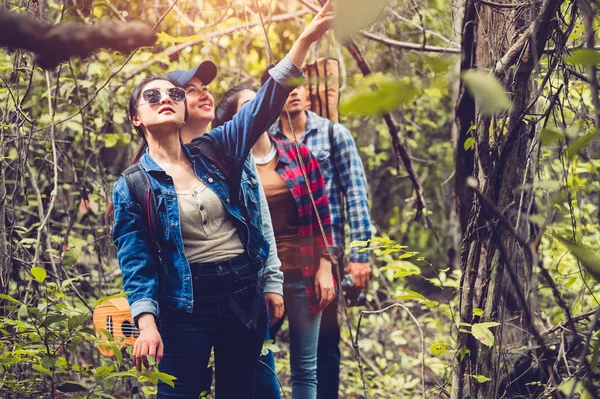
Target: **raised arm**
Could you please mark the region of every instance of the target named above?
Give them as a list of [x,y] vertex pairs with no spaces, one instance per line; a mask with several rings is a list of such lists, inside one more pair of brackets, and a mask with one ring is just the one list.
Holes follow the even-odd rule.
[[230,121],[208,133],[209,138],[216,141],[225,157],[240,162],[244,162],[252,146],[260,136],[279,116],[289,94],[299,83],[299,78],[304,76],[302,70],[298,67],[303,63],[311,44],[320,39],[331,26],[334,15],[329,11],[331,7],[331,0],[329,0],[308,25],[294,44],[286,57],[272,69],[269,72],[271,76],[257,93],[255,99],[246,104]]

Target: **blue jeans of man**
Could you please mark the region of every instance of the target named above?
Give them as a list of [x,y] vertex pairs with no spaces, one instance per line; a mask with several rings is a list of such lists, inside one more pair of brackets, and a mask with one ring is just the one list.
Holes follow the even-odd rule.
[[[318,387],[317,394],[317,399],[338,399],[339,395],[339,380],[341,356],[339,347],[340,339],[340,327],[338,319],[338,296],[335,300],[331,303],[322,311],[322,315],[318,341],[317,368]],[[338,265],[343,276],[344,265],[343,256],[338,259]]]
[[[319,326],[321,322],[321,311],[315,314],[309,313],[309,303],[305,289],[305,282],[301,276],[290,277],[286,274],[284,282],[284,299],[285,311],[289,321],[290,349],[290,363],[292,378],[292,399],[317,399],[317,348],[319,333]],[[276,335],[282,323],[278,323],[271,331],[272,336]]]
[[[197,399],[207,385],[207,380],[211,374],[206,371],[211,351],[214,346],[215,371],[215,394],[217,399],[253,399],[256,366],[261,350],[266,328],[266,309],[263,297],[254,293],[257,280],[256,270],[244,254],[223,262],[191,264],[194,293],[194,310],[192,314],[181,310],[176,311],[162,308],[159,323],[159,329],[164,345],[164,356],[159,366],[160,371],[176,376],[174,389],[163,383],[158,384],[158,399],[175,398]],[[254,301],[260,301],[257,328],[249,330],[227,301],[232,297],[246,315],[250,315]]]

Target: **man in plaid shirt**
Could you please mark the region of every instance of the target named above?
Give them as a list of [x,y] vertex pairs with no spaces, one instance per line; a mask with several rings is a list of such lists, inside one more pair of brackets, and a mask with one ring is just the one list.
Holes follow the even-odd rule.
[[[371,236],[370,211],[368,201],[368,191],[363,164],[360,158],[353,138],[348,130],[338,122],[333,124],[333,144],[335,148],[331,148],[329,135],[330,121],[306,109],[307,88],[299,85],[290,95],[278,121],[269,129],[269,133],[279,140],[295,140],[285,108],[289,111],[293,131],[300,142],[306,145],[318,159],[326,184],[326,190],[330,203],[334,244],[344,253],[345,241],[344,227],[347,215],[350,228],[350,240],[368,240]],[[340,352],[339,348],[340,330],[337,315],[337,300],[323,310],[318,347],[318,399],[338,399]],[[351,252],[345,271],[353,276],[357,288],[365,288],[370,280],[371,269],[367,252],[358,252],[359,248],[354,247]]]

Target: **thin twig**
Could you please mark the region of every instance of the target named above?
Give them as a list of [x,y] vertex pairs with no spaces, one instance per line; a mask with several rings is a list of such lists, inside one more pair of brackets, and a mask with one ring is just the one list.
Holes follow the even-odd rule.
[[[54,109],[52,102],[52,93],[49,74],[46,69],[45,73],[47,85],[47,94],[49,114],[51,118],[50,131],[50,139],[52,148],[53,164],[53,188],[50,195],[50,202],[45,215],[38,229],[35,247],[34,257],[32,262],[33,266],[37,265],[39,254],[39,249],[42,232],[43,232],[50,217],[55,204],[58,191],[58,163],[55,138]],[[58,274],[56,269],[54,273]],[[49,257],[52,257],[51,253]]]

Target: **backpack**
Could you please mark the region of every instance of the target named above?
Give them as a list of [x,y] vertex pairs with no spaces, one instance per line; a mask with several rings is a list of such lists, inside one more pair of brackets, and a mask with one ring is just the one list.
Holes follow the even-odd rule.
[[338,60],[330,58],[320,58],[313,62],[303,65],[303,69],[308,81],[308,87],[307,109],[334,122],[339,122],[339,113],[338,108],[340,97],[340,84],[339,80],[340,70]]
[[340,179],[335,166],[334,122],[339,122],[339,114],[338,107],[340,99],[340,90],[339,77],[340,73],[339,62],[337,59],[327,58],[318,58],[315,62],[309,63],[303,65],[303,69],[308,81],[308,91],[306,105],[306,109],[311,111],[322,117],[326,118],[330,120],[328,127],[328,137],[330,145],[330,155],[333,162],[334,174],[334,178],[339,187]]

